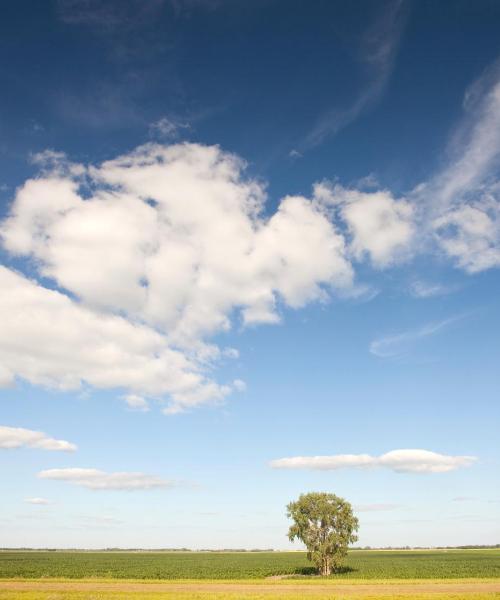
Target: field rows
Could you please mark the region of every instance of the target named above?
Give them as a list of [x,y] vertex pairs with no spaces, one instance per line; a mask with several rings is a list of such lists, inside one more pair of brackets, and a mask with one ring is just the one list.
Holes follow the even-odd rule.
[[[303,552],[229,553],[127,552],[0,552],[0,579],[13,578],[64,578],[79,579],[92,578],[173,580],[178,579],[258,579],[282,575],[308,576],[313,572]],[[331,577],[337,580],[362,579],[366,580],[383,579],[440,579],[493,578],[500,577],[500,550],[408,551],[355,551],[350,553],[344,571]]]

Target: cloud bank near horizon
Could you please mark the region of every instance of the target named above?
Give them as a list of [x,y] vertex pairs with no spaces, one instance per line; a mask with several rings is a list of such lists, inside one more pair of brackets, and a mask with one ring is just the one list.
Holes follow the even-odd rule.
[[374,456],[367,454],[343,454],[327,456],[312,456],[308,457],[300,456],[277,459],[270,461],[270,466],[275,469],[302,469],[326,471],[344,469],[364,469],[385,468],[398,473],[444,473],[471,466],[477,461],[477,457],[471,456],[458,456],[446,455],[422,449],[400,449],[388,452],[380,456]]
[[38,473],[38,478],[67,482],[82,487],[92,490],[126,490],[130,491],[135,490],[146,490],[162,488],[170,488],[176,485],[174,482],[140,472],[113,472],[109,473],[101,470],[90,468],[58,468],[45,470]]

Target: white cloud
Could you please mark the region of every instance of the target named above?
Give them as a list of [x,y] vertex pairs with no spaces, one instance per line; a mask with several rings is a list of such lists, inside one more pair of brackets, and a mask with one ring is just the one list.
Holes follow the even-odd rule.
[[[468,93],[467,107],[475,106],[464,132],[454,140],[454,159],[434,177],[400,198],[388,190],[359,190],[324,182],[314,185],[312,197],[285,196],[271,215],[265,212],[266,195],[263,183],[245,177],[245,162],[233,155],[201,144],[147,145],[95,167],[69,163],[62,154],[50,150],[34,157],[42,172],[18,189],[8,217],[0,224],[0,235],[5,249],[13,255],[32,259],[40,281],[31,281],[7,268],[0,267],[0,284],[7,292],[0,297],[0,311],[11,316],[0,323],[0,385],[10,385],[18,376],[34,384],[70,390],[87,385],[116,391],[136,408],[145,408],[152,399],[169,405],[163,411],[170,415],[201,404],[217,404],[240,385],[214,381],[211,371],[221,359],[236,357],[236,351],[216,347],[209,339],[241,322],[246,325],[279,323],[282,306],[299,308],[310,302],[326,300],[333,291],[343,298],[354,298],[362,287],[354,282],[354,264],[369,260],[375,268],[388,268],[424,251],[436,252],[436,247],[469,273],[500,265],[500,186],[493,169],[499,156],[500,138],[496,133],[500,124],[500,70],[495,66]],[[371,351],[380,356],[393,356],[405,351],[409,345],[442,329],[444,322],[373,341]],[[385,64],[392,51],[384,36],[375,37],[374,64]],[[412,287],[412,294],[425,298],[443,292],[442,288],[420,282]]]
[[280,469],[336,470],[350,468],[362,469],[385,468],[398,473],[439,473],[451,471],[461,468],[470,466],[476,462],[477,458],[472,456],[451,456],[420,449],[403,449],[391,451],[378,457],[366,454],[299,457],[282,458],[271,461],[270,467]]
[[320,296],[319,284],[350,284],[352,270],[343,255],[343,239],[315,204],[302,197],[285,197],[276,213],[266,220],[261,215],[265,195],[261,185],[242,179],[243,161],[216,148],[190,144],[169,146],[147,145],[128,155],[89,170],[89,175],[97,189],[92,197],[84,199],[79,193],[79,180],[71,177],[48,177],[28,181],[18,193],[9,219],[4,222],[2,232],[6,248],[14,253],[34,256],[40,263],[40,272],[95,307],[122,311],[169,330],[171,337],[185,337],[229,327],[228,313],[240,305],[244,311],[261,312],[263,322],[274,313],[278,296],[295,307]]
[[374,189],[379,189],[383,186],[381,186],[377,177],[375,173],[370,173],[363,177],[359,178],[356,182],[356,188],[363,190]]
[[344,298],[351,300],[360,304],[369,302],[376,298],[380,293],[380,289],[379,289],[368,284],[359,283],[352,286],[352,288],[343,292],[339,292],[339,297]]
[[363,259],[365,255],[369,256],[374,266],[382,268],[404,260],[409,257],[412,243],[415,232],[414,209],[409,201],[402,199],[395,199],[389,191],[383,190],[368,192],[345,188],[339,185],[330,185],[327,181],[314,185],[314,196],[321,205],[332,208],[337,211],[348,232],[350,240],[349,249],[353,256],[359,261]]
[[0,426],[0,449],[11,449],[23,447],[35,448],[52,451],[74,451],[78,448],[76,445],[67,441],[54,439],[42,432],[21,428],[4,426]]
[[450,152],[453,157],[448,166],[428,183],[434,201],[445,207],[454,204],[461,204],[465,196],[471,191],[480,191],[482,181],[497,164],[500,157],[500,58],[480,76],[466,92],[464,105],[466,110],[465,116],[456,133],[452,138]]
[[0,312],[11,316],[0,321],[0,362],[11,377],[18,376],[34,384],[66,390],[77,389],[84,383],[100,388],[129,389],[131,393],[155,396],[169,394],[173,402],[188,407],[209,399],[223,398],[230,390],[230,386],[219,386],[209,381],[200,373],[199,366],[185,354],[169,348],[166,338],[152,329],[112,314],[95,312],[73,301],[66,295],[43,287],[7,269],[0,267],[0,287],[9,292],[0,295]]
[[179,134],[182,129],[190,129],[190,125],[188,123],[179,121],[179,120],[166,117],[163,117],[150,124],[149,129],[150,136],[165,140],[172,140],[178,137]]
[[146,412],[150,410],[149,404],[145,398],[139,395],[135,394],[126,394],[123,398],[129,408],[133,410],[139,411]]
[[47,499],[39,497],[34,497],[32,498],[25,498],[24,502],[35,505],[49,505],[53,504],[53,502]]
[[383,455],[378,458],[379,464],[384,467],[389,468],[397,472],[436,473],[446,472],[473,465],[478,459],[472,456],[455,456],[445,455],[425,450],[408,450],[394,450]]
[[168,488],[176,486],[174,482],[166,480],[139,472],[121,472],[107,473],[100,470],[88,468],[62,468],[56,469],[43,470],[37,474],[40,479],[47,479],[67,482],[93,490],[145,490],[159,488]]
[[434,220],[433,225],[440,246],[450,257],[454,259],[457,265],[467,271],[473,273],[500,266],[500,185],[496,184],[475,201],[449,210]]
[[230,385],[218,385],[206,376],[207,370],[227,352],[207,343],[207,337],[230,328],[238,316],[246,324],[278,322],[280,302],[296,309],[311,301],[325,299],[328,289],[346,289],[352,284],[353,275],[343,238],[318,202],[299,196],[283,198],[275,214],[264,217],[265,190],[261,184],[243,177],[244,162],[216,148],[187,143],[170,146],[148,144],[129,154],[95,167],[69,164],[56,152],[39,158],[50,162],[39,178],[27,181],[18,191],[9,216],[0,227],[4,245],[12,254],[33,257],[41,276],[54,280],[61,291],[51,290],[4,268],[0,272],[3,289],[10,290],[0,301],[2,311],[15,317],[0,325],[0,361],[6,371],[2,380],[20,376],[36,384],[73,389],[84,383],[103,388],[123,388],[128,393],[145,398],[170,396],[169,414],[195,405],[220,401],[232,390]]
[[383,358],[387,358],[399,356],[407,352],[416,341],[432,336],[451,324],[464,317],[459,316],[432,323],[429,323],[418,329],[407,331],[393,335],[381,337],[372,341],[369,348],[370,352],[376,356]]
[[240,391],[244,391],[246,390],[246,386],[245,382],[239,379],[237,379],[233,381],[233,384],[234,388]]
[[439,248],[461,268],[471,273],[500,266],[500,181],[498,177],[498,167],[500,163],[500,58],[467,90],[465,101],[466,115],[452,139],[450,151],[452,158],[447,166],[431,179],[416,190],[416,202],[425,201],[426,205],[428,225]]
[[[397,198],[388,190],[363,190],[362,180],[356,188],[349,189],[323,182],[315,185],[315,197],[320,204],[334,208],[340,221],[346,228],[350,254],[357,262],[368,256],[375,267],[387,267],[410,258],[417,253],[443,253],[461,269],[473,273],[500,266],[500,182],[497,169],[500,164],[500,59],[467,90],[465,106],[466,114],[451,142],[447,165],[402,198]],[[414,290],[416,296],[425,297],[442,293],[442,289],[419,288]]]
[[456,287],[444,285],[440,283],[434,283],[421,280],[415,280],[410,285],[410,292],[413,297],[422,299],[445,295],[456,291]]

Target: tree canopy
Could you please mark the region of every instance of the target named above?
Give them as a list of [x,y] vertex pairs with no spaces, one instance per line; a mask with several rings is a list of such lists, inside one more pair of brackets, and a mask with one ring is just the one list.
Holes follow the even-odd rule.
[[287,507],[287,516],[295,521],[289,528],[288,536],[291,541],[298,539],[304,543],[308,552],[308,559],[314,563],[321,575],[329,575],[341,567],[345,559],[349,545],[357,541],[358,519],[354,516],[351,504],[344,499],[333,494],[313,492],[306,494],[302,494],[297,501],[289,503]]

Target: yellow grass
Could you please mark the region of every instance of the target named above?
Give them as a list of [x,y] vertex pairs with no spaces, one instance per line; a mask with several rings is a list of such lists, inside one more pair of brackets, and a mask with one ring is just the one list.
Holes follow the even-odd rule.
[[[141,582],[137,580],[91,579],[81,580],[46,579],[36,580],[0,580],[0,600],[303,600],[421,600],[500,600],[500,584],[498,580],[489,578],[456,580],[386,580],[360,581],[296,580],[221,580],[178,580],[174,582],[156,581]],[[490,583],[488,591],[480,587]],[[101,585],[107,589],[99,589]]]
[[455,594],[439,593],[384,595],[366,595],[327,593],[322,592],[316,593],[308,593],[306,597],[302,593],[265,593],[255,593],[195,592],[108,592],[90,592],[68,591],[59,592],[49,591],[0,591],[0,600],[298,600],[306,598],[317,600],[496,600],[500,599],[500,593],[477,593],[471,592]]

